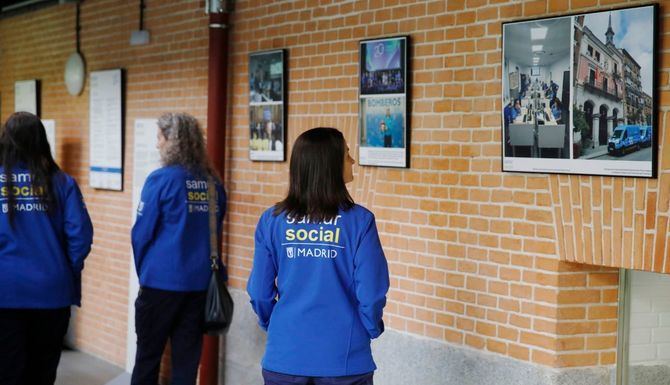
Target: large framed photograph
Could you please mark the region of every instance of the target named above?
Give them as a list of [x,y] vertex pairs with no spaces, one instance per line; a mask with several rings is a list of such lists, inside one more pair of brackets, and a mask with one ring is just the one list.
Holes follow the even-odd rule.
[[652,178],[657,175],[657,151],[658,123],[656,117],[656,47],[658,5],[641,6],[531,20],[503,23],[502,130],[502,171],[643,177]]
[[386,38],[360,41],[359,75],[359,164],[377,166],[397,167],[401,168],[409,166],[409,154],[408,89],[408,73],[407,62],[408,36]]
[[249,149],[250,159],[256,161],[285,161],[285,156],[286,115],[285,103],[286,81],[285,50],[275,50],[249,54]]

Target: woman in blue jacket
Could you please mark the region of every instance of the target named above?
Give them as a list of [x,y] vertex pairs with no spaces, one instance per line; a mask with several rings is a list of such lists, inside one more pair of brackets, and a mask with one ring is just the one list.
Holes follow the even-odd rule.
[[50,385],[54,383],[64,337],[69,323],[71,305],[80,306],[81,292],[81,273],[92,242],[93,228],[79,189],[73,178],[61,171],[52,157],[44,128],[39,118],[29,112],[16,112],[9,117],[0,137],[0,385]]
[[301,384],[317,384],[364,385],[371,384],[375,367],[369,342],[384,331],[382,315],[389,286],[388,266],[380,243],[373,213],[354,203],[344,184],[353,181],[352,166],[353,162],[342,133],[333,128],[315,128],[302,133],[295,142],[290,161],[289,191],[285,199],[263,213],[256,228],[253,267],[247,286],[253,309],[258,316],[260,326],[268,335],[265,355],[262,361],[263,375],[266,385]]
[[160,362],[167,340],[171,340],[172,364],[172,384],[195,384],[202,343],[205,300],[205,295],[211,272],[210,265],[208,180],[215,181],[217,192],[217,235],[221,230],[221,223],[225,207],[225,193],[216,174],[209,164],[206,153],[203,135],[196,118],[184,113],[167,113],[158,119],[158,145],[162,167],[149,175],[143,187],[135,224],[132,230],[132,244],[137,272],[139,277],[140,289],[135,305],[136,313],[137,353],[131,381],[133,385],[146,384],[155,385],[158,381]]

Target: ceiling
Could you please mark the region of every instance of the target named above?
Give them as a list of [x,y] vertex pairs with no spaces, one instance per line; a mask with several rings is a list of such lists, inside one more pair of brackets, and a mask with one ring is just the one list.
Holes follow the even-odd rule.
[[[548,66],[559,60],[563,59],[570,54],[571,40],[571,17],[563,17],[547,20],[540,20],[518,23],[504,24],[504,42],[505,58],[524,66],[534,66],[532,57],[536,56],[540,58],[538,66]],[[536,28],[538,27],[547,27],[547,32],[545,38],[541,40],[531,40],[531,28]],[[542,45],[542,51],[533,53],[532,45]]]

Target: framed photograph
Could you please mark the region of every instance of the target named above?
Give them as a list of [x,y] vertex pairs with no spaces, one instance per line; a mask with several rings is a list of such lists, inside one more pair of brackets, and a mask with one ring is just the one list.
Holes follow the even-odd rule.
[[285,107],[286,91],[285,50],[268,51],[249,54],[249,149],[250,159],[256,161],[285,161],[285,156],[286,120]]
[[[502,97],[502,143],[503,171],[643,177],[654,178],[657,173],[657,151],[658,123],[656,119],[656,51],[658,24],[658,4],[641,6],[531,20],[503,23],[503,72]],[[535,158],[531,163],[525,158]]]
[[403,36],[363,41],[360,42],[359,81],[359,165],[367,165],[405,168],[409,166],[409,157],[408,86],[407,51],[409,37]]

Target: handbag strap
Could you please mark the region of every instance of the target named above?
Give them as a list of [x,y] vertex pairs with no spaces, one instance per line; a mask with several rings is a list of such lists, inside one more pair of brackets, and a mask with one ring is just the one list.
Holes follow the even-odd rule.
[[217,193],[214,179],[210,176],[208,179],[208,203],[209,225],[210,252],[211,266],[211,270],[217,270],[218,268],[217,260],[219,257],[218,253],[217,236],[216,215],[217,207]]

